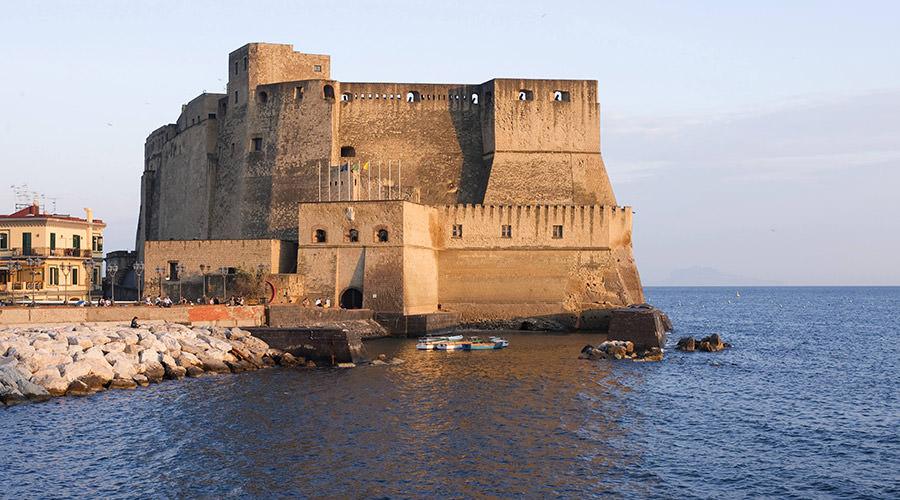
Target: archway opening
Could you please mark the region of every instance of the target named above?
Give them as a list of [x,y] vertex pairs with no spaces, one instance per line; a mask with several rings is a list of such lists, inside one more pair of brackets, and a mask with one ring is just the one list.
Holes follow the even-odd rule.
[[359,289],[353,288],[348,288],[340,295],[340,307],[343,309],[362,309],[363,297],[362,293]]

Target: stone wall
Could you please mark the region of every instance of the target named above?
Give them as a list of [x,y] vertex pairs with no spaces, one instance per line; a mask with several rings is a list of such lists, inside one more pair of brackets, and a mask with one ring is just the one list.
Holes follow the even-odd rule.
[[176,240],[172,241],[146,241],[144,249],[145,281],[144,290],[157,281],[155,270],[158,266],[164,270],[164,279],[169,275],[169,262],[177,262],[185,267],[183,278],[201,275],[201,265],[213,271],[206,271],[207,274],[217,274],[220,267],[233,268],[254,274],[259,271],[258,265],[263,265],[265,273],[283,273],[295,271],[296,248],[294,243],[276,240]]
[[[361,83],[331,81],[329,56],[296,53],[290,45],[250,44],[229,54],[227,94],[203,94],[186,105],[176,124],[160,128],[148,137],[142,188],[142,210],[138,233],[138,248],[144,240],[268,238],[296,240],[295,203],[319,201],[320,171],[343,162],[371,163],[365,180],[380,167],[384,199],[389,185],[394,197],[434,205],[465,203],[510,204],[616,204],[601,156],[596,80],[492,80],[482,84]],[[352,156],[341,157],[341,147],[353,148]],[[553,100],[556,91],[565,93],[565,100]],[[532,96],[527,100],[518,99],[524,89]],[[361,196],[370,197],[367,187]]]
[[97,322],[130,322],[136,315],[140,321],[164,321],[203,326],[259,326],[265,324],[265,306],[230,307],[219,305],[162,308],[149,306],[121,306],[104,308],[86,307],[0,308],[0,325],[39,324]]

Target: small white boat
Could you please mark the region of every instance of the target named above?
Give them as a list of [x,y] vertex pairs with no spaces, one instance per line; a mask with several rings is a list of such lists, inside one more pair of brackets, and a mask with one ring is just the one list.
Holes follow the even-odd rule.
[[471,337],[467,340],[462,340],[460,335],[460,339],[449,341],[441,341],[430,343],[421,342],[416,345],[416,349],[423,350],[452,351],[493,350],[505,348],[509,346],[509,341],[499,337],[490,337],[487,341],[478,337]]
[[428,336],[420,338],[419,341],[421,343],[430,343],[441,342],[458,341],[464,338],[462,335],[453,335],[451,336]]

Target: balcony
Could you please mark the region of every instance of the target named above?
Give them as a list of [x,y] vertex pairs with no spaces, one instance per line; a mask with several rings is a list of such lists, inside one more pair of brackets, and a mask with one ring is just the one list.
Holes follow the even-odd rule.
[[52,249],[45,247],[33,247],[29,249],[13,248],[3,250],[4,256],[21,257],[75,257],[79,258],[92,257],[92,253],[89,249],[57,248]]

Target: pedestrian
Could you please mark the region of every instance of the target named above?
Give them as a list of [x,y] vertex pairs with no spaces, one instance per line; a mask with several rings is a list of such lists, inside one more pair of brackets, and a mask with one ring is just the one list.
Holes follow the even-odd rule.
[[136,315],[131,321],[131,323],[130,327],[133,328],[139,328],[140,326],[137,321],[138,319]]

